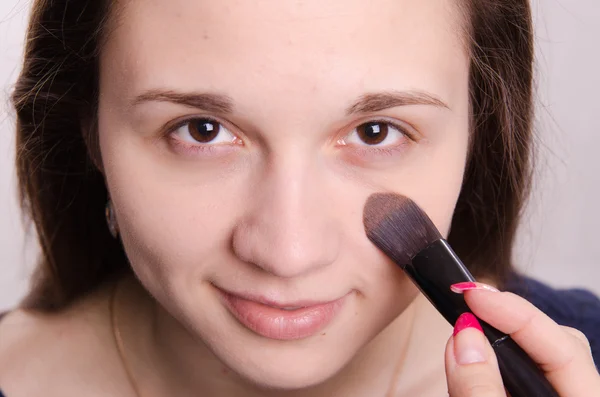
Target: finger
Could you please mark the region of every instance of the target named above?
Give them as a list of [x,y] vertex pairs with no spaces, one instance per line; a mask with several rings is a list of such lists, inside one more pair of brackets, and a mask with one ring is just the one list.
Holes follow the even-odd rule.
[[577,329],[571,327],[565,326],[561,326],[562,329],[577,339],[582,345],[586,350],[591,349],[590,343],[585,334]]
[[495,292],[487,290],[474,290],[465,292],[465,300],[473,312],[482,320],[503,332],[509,334],[545,372],[549,380],[561,395],[587,397],[594,394],[600,395],[600,377],[590,358],[589,350],[581,340],[565,330],[533,305],[519,296],[506,292]]
[[578,340],[581,344],[582,348],[586,350],[589,354],[592,363],[595,365],[593,355],[593,353],[590,342],[584,333],[577,329],[571,327],[565,326],[561,326],[562,329]]
[[447,343],[445,361],[448,386],[450,397],[506,397],[497,362],[492,348],[485,337],[475,316],[468,312],[460,316],[456,324],[454,334]]

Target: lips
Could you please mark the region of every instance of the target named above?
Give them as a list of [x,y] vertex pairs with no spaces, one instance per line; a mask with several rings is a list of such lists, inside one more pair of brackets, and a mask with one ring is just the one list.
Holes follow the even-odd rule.
[[310,337],[325,328],[339,312],[343,305],[346,296],[336,300],[327,302],[298,302],[281,304],[251,297],[243,297],[220,290],[225,305],[237,320],[247,328],[264,337],[277,340],[295,340]]

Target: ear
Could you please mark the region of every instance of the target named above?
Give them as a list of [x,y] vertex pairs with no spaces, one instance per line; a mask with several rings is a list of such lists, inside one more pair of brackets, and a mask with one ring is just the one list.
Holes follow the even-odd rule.
[[99,141],[98,132],[99,134],[98,127],[97,113],[95,111],[93,115],[83,115],[80,119],[80,125],[82,137],[84,141],[89,159],[93,165],[100,173],[104,174],[103,162],[102,161]]

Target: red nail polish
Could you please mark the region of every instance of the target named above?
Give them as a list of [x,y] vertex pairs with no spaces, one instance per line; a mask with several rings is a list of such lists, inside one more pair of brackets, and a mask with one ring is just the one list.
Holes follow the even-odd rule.
[[479,322],[475,316],[471,313],[466,312],[460,315],[455,325],[453,335],[455,336],[461,331],[467,328],[473,328],[477,329],[482,332],[484,332]]
[[462,293],[469,290],[485,290],[495,292],[499,292],[497,289],[489,285],[477,282],[462,282],[451,285],[450,289],[456,293]]
[[477,288],[477,286],[475,282],[460,282],[462,283],[458,283],[451,285],[451,290],[455,292],[462,292],[468,290]]

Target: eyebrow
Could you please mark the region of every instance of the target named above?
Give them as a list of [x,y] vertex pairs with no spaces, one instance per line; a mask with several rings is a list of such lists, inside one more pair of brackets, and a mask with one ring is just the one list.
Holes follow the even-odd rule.
[[[355,102],[347,108],[346,113],[349,115],[360,113],[376,112],[395,107],[404,106],[424,105],[450,109],[450,107],[440,99],[426,92],[406,91],[385,91],[387,92],[371,93],[363,95]],[[155,89],[146,92],[134,98],[132,102],[132,107],[147,102],[169,102],[210,112],[217,112],[223,114],[228,114],[233,113],[234,106],[231,98],[225,95],[213,93],[189,93]]]
[[386,91],[386,92],[366,94],[361,97],[347,109],[346,113],[350,115],[358,113],[364,113],[375,112],[395,107],[403,106],[422,105],[433,106],[447,109],[451,109],[445,102],[429,93],[423,92],[410,91],[406,92],[402,91]]
[[232,99],[226,95],[211,93],[193,93],[177,92],[169,90],[160,90],[156,89],[145,92],[133,99],[132,103],[132,107],[147,102],[168,102],[189,107],[198,108],[210,112],[216,112],[224,114],[232,113],[234,108]]

